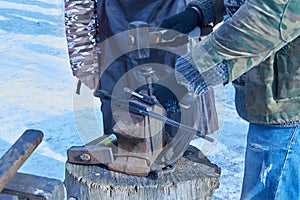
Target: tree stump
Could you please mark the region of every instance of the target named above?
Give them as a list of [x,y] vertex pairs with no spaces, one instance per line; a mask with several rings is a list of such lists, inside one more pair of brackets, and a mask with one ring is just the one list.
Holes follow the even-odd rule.
[[182,159],[177,162],[175,171],[161,176],[157,178],[151,175],[143,177],[128,175],[108,170],[105,166],[93,165],[81,165],[66,163],[65,182],[68,200],[119,200],[158,200],[203,200],[210,199],[213,193],[219,186],[219,182],[221,170],[217,165],[211,163],[199,150],[194,147],[190,146]]

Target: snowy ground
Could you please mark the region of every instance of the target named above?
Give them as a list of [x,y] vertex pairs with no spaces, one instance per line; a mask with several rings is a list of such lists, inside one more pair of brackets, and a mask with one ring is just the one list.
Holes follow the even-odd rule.
[[[101,121],[98,111],[98,102],[91,98],[91,91],[86,91],[79,97],[74,95],[76,81],[72,76],[68,61],[63,20],[63,7],[62,0],[0,0],[0,61],[1,65],[0,84],[0,156],[6,151],[25,130],[30,128],[42,130],[44,134],[43,142],[22,167],[19,171],[64,180],[64,166],[66,159],[66,150],[72,145],[80,145],[86,141],[101,134],[101,129],[87,129],[94,126]],[[213,199],[238,199],[241,187],[243,172],[243,159],[245,147],[245,137],[247,130],[247,124],[238,117],[235,111],[233,93],[233,89],[231,85],[225,87],[226,99],[226,108],[225,121],[222,128],[221,136],[216,146],[208,156],[212,162],[220,166],[222,170],[221,185],[214,195]],[[86,107],[78,102],[86,102],[86,98],[91,101]],[[78,132],[82,133],[79,138]],[[75,108],[73,102],[77,103]],[[197,141],[193,143],[197,145]]]

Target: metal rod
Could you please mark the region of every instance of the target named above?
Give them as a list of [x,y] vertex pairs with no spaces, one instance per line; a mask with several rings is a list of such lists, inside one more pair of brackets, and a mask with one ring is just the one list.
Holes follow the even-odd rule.
[[139,94],[140,93],[135,92],[131,89],[126,87],[124,87],[123,91],[124,89],[124,91],[129,93],[130,94],[131,94],[136,97],[142,99],[145,97]]
[[214,142],[214,139],[210,137],[204,135],[204,133],[202,131],[195,129],[191,127],[177,122],[169,118],[158,114],[151,111],[144,111],[139,109],[139,113],[142,113],[140,114],[145,115],[154,118],[158,120],[163,121],[167,124],[180,129],[187,131],[191,133],[195,133],[198,136],[211,142]]

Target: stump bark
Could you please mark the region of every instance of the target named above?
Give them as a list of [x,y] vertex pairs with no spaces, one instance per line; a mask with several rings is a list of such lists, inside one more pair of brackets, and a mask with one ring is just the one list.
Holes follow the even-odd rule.
[[81,165],[66,163],[65,182],[68,200],[121,200],[158,200],[203,200],[210,199],[213,193],[219,186],[220,172],[220,168],[216,165],[211,163],[207,158],[202,155],[200,151],[191,146],[182,159],[177,162],[175,171],[156,178],[150,174],[149,176],[143,177],[128,175],[108,170],[105,166],[89,165]]

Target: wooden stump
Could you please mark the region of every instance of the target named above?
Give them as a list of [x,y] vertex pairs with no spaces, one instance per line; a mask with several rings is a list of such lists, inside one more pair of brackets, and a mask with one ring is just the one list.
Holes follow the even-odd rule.
[[175,171],[164,175],[156,179],[150,175],[146,177],[141,177],[123,174],[111,171],[102,166],[90,165],[79,165],[68,163],[66,163],[65,184],[67,192],[67,196],[69,200],[120,200],[158,200],[191,200],[210,199],[213,193],[219,186],[220,172],[220,168],[212,163],[195,148],[190,146],[184,157],[178,161]]

